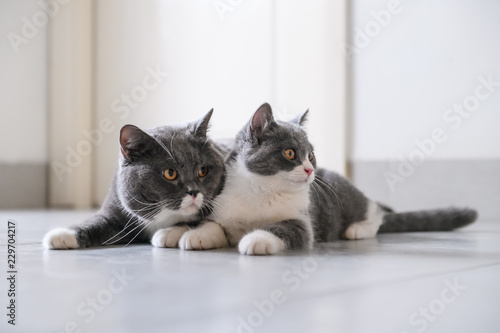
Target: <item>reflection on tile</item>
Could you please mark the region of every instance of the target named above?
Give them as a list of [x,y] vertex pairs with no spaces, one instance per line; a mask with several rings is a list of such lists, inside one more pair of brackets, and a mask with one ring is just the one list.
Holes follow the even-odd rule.
[[[500,223],[482,221],[463,230],[447,233],[386,234],[370,240],[329,243],[310,251],[291,252],[269,257],[249,257],[239,255],[235,249],[196,252],[154,248],[149,245],[117,246],[67,251],[44,251],[39,243],[46,231],[56,226],[66,226],[81,222],[94,212],[62,212],[54,211],[0,212],[0,220],[15,219],[18,226],[18,324],[15,329],[20,332],[63,332],[75,325],[83,332],[306,332],[416,332],[424,327],[426,332],[469,332],[475,330],[491,332],[500,330],[500,320],[495,312],[500,308],[500,287],[497,282],[500,272]],[[450,303],[442,301],[443,290],[456,279],[467,288]],[[6,228],[1,232],[0,247],[6,253]],[[0,332],[16,332],[3,320],[0,324]],[[428,318],[420,313],[422,307],[433,307]],[[2,278],[1,289],[4,296],[8,286]],[[444,296],[453,297],[448,290]]]

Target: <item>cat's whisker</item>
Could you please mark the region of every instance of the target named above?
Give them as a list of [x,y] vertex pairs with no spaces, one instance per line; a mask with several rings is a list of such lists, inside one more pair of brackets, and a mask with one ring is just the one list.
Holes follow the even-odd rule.
[[318,202],[320,199],[318,192],[318,190],[313,186],[315,185],[314,182],[310,185],[312,185],[311,187],[312,191],[313,189],[315,193],[317,198],[318,198]]
[[161,205],[163,202],[143,202],[137,199],[136,199],[140,194],[140,193],[135,196],[133,196],[125,187],[125,191],[129,194],[130,198],[127,199],[127,204],[131,202],[133,200],[138,203],[148,206]]
[[211,208],[214,209],[219,209],[219,210],[223,209],[223,205],[219,204],[221,203],[215,202],[211,202],[213,203],[210,203]]
[[319,177],[315,177],[317,178],[319,182],[321,182],[326,186],[332,189],[341,194],[345,194],[343,192],[338,189],[338,188],[333,185],[335,184],[331,184],[327,182],[323,179]]
[[[112,240],[117,237],[126,230],[130,223],[134,218],[138,218],[133,214],[129,213],[130,217],[129,219],[121,231],[120,231],[113,236],[109,238],[101,244],[105,245],[109,243]],[[136,221],[132,222],[134,223],[136,223],[141,222],[138,220]]]
[[[133,197],[127,189],[124,190],[130,195],[131,199],[130,199],[124,203],[131,212],[138,215],[139,212],[149,209],[154,212],[157,208],[164,207],[170,209],[175,208],[171,205],[166,205],[167,201],[168,200],[165,200],[153,203],[145,203],[138,200]],[[137,202],[145,206],[140,209],[136,210],[131,207],[128,205],[131,201],[133,199]]]
[[166,205],[166,200],[163,201],[158,202],[154,203],[144,204],[142,205],[145,206],[139,209],[134,209],[130,207],[128,208],[135,214],[136,214],[142,211],[147,210],[155,210],[155,209]]
[[201,216],[201,220],[202,222],[205,218],[204,212],[202,208],[199,209],[199,211]]
[[[170,143],[170,147],[171,151],[174,151],[173,146],[173,141],[176,135],[176,133],[174,133],[171,138]],[[174,160],[175,160],[175,157],[174,159],[172,155],[171,155]]]
[[316,176],[315,181],[319,182],[317,184],[319,189],[326,194],[328,194],[324,191],[323,187],[324,187],[331,193],[332,193],[336,200],[339,208],[341,210],[343,209],[343,205],[338,194],[336,193],[335,189],[331,185],[327,183],[319,177],[317,177]]
[[210,199],[204,198],[202,206],[199,209],[199,213],[200,211],[202,222],[205,218],[205,214],[208,215],[209,215],[211,211],[213,211],[212,205],[210,205],[209,200]]
[[[142,221],[139,220],[137,223],[137,226],[136,226],[131,230],[121,237],[116,240],[107,243],[109,245],[109,244],[113,244],[121,240],[127,236],[141,226],[142,223],[143,225]],[[150,218],[155,215],[160,211],[158,209],[158,211],[147,214],[148,217],[146,219],[146,216],[140,219],[147,221]],[[151,224],[154,221],[150,220],[152,221],[148,221],[147,225]],[[137,235],[133,238],[137,237]],[[103,244],[107,244],[105,243],[103,243]],[[113,236],[112,238],[114,238]]]
[[207,138],[204,143],[201,149],[204,149],[205,145],[209,142],[209,139]]
[[[176,161],[175,157],[172,154],[164,144],[160,140],[155,137],[152,138],[167,152],[174,161]],[[173,137],[176,135],[173,135],[172,138],[173,141]]]
[[167,209],[173,211],[177,210],[177,208],[175,203],[169,203],[165,202],[168,200],[165,200],[163,205],[161,206],[165,209]]
[[319,184],[323,185],[328,189],[336,193],[339,192],[337,193],[344,194],[341,191],[332,184],[330,184],[324,180],[317,176],[315,179]]
[[215,208],[219,210],[223,209],[222,205],[215,200],[213,199],[205,199],[205,204],[213,211]]
[[148,203],[145,203],[137,199],[137,198],[140,194],[139,192],[138,194],[134,196],[129,192],[127,188],[124,188],[125,192],[129,195],[129,198],[127,198],[127,203],[129,203],[133,200],[141,204],[147,205],[146,204]]
[[[126,231],[129,226],[138,225],[142,223],[141,218],[140,216],[129,212],[127,212],[130,217],[129,219],[121,231],[120,231],[113,236],[109,238],[109,239],[102,243],[104,245],[113,244],[122,239],[122,238],[112,241],[113,239],[117,237],[121,234]],[[129,222],[134,221],[131,223]]]
[[340,204],[341,204],[340,198],[339,197],[335,190],[325,182],[318,178],[316,178],[317,182],[316,184],[320,190],[322,190],[326,194],[325,190],[328,190],[328,193],[331,193]]
[[205,203],[213,203],[218,204],[217,200],[214,198],[209,198],[205,197],[204,200]]
[[[137,215],[130,213],[129,212],[130,217],[129,219],[122,230],[123,231],[127,228],[131,221],[135,218],[139,219]],[[111,239],[115,237],[114,235]],[[136,213],[138,212],[133,212]],[[134,223],[136,223],[135,221]]]
[[130,198],[127,198],[127,201],[125,202],[129,203],[133,201],[134,201],[141,204],[147,204],[140,201],[141,200],[136,199],[140,194],[135,195],[137,196],[132,196],[128,190],[126,188],[125,191],[129,194]]
[[261,189],[262,191],[267,193],[271,192],[276,189],[277,189],[279,185],[281,185],[284,181],[284,180],[280,178],[271,182],[265,186],[261,187]]
[[[334,208],[334,206],[330,199],[331,199],[331,197],[327,195],[327,193],[323,190],[319,184],[313,182],[312,184],[313,186],[311,187],[316,189],[318,194],[321,194],[327,203],[329,207]],[[337,201],[337,206],[340,208],[338,204],[338,202]]]
[[[151,208],[149,205],[138,210],[134,210],[132,209],[130,210],[134,213],[128,212],[127,212],[130,216],[129,220],[127,222],[121,231],[112,237],[107,240],[104,244],[109,241],[116,237],[120,234],[125,231],[128,226],[133,219],[137,217],[138,221],[133,222],[136,223],[140,222],[141,217],[137,214],[147,209],[151,209],[158,208],[158,207]],[[163,205],[166,202],[159,202],[158,205],[159,206]],[[156,213],[156,210],[152,210],[153,213]]]
[[[119,236],[124,232],[126,232],[127,227],[125,227],[120,231],[113,236],[111,237],[107,240],[103,242],[102,241],[102,245],[111,245],[117,242],[123,238],[124,237],[114,240],[113,239]],[[138,225],[142,222],[138,220],[133,223],[134,224],[128,224],[131,226],[135,224],[139,224]]]
[[135,238],[144,230],[154,221],[151,221],[144,225],[144,226],[129,242],[125,245],[123,246],[125,247],[129,245],[131,243],[132,243]]
[[[134,218],[136,218],[140,219],[140,217],[139,213],[146,210],[151,210],[151,212],[155,212],[157,208],[158,208],[164,205],[164,202],[160,202],[156,204],[152,204],[137,210],[135,210],[129,207],[127,208],[131,211],[127,211],[127,212],[130,216],[129,220],[127,222],[122,230],[122,231],[125,230],[130,223]],[[115,237],[116,237],[116,235],[109,239],[108,240],[108,241]]]

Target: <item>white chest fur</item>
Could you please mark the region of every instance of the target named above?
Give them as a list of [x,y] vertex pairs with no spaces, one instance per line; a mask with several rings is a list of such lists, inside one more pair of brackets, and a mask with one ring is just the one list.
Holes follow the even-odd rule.
[[216,199],[216,205],[212,218],[223,226],[230,242],[235,244],[247,233],[263,226],[289,219],[308,219],[307,213],[309,202],[308,186],[299,186],[290,184],[283,172],[272,176],[262,176],[250,173],[240,161],[229,166],[225,187],[221,194]]

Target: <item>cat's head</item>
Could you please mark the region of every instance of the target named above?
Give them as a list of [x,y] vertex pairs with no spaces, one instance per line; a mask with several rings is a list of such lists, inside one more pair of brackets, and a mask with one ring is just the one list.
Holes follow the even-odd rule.
[[288,122],[274,120],[271,106],[265,103],[257,110],[244,128],[238,133],[236,142],[237,160],[256,179],[260,179],[265,183],[273,182],[273,187],[282,190],[292,190],[302,188],[314,182],[316,163],[313,147],[309,141],[303,126],[306,120],[308,110],[301,114],[294,119]]
[[212,110],[199,120],[182,126],[166,126],[144,131],[133,125],[125,125],[120,132],[121,156],[119,170],[117,176],[117,188],[120,200],[128,212],[146,219],[151,219],[160,214],[171,213],[184,216],[191,216],[207,211],[211,204],[213,198],[220,192],[224,175],[224,155],[207,137],[208,124],[212,114]]

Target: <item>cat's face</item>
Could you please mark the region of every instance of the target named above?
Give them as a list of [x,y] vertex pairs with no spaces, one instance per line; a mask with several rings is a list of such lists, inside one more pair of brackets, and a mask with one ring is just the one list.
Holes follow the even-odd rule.
[[171,213],[186,216],[196,215],[202,212],[206,213],[214,197],[220,192],[224,175],[224,155],[206,137],[211,110],[205,117],[198,121],[182,127],[159,127],[145,132],[134,126],[128,125],[122,128],[120,138],[122,155],[117,182],[120,199],[128,211],[145,219],[152,219],[160,214]]
[[237,136],[237,144],[239,152],[239,162],[244,164],[245,168],[255,176],[265,182],[272,182],[276,184],[275,188],[286,190],[298,189],[310,184],[314,181],[316,164],[313,148],[302,126],[306,119],[307,111],[290,122],[275,121],[273,117],[271,107],[266,103],[257,110],[249,122]]

